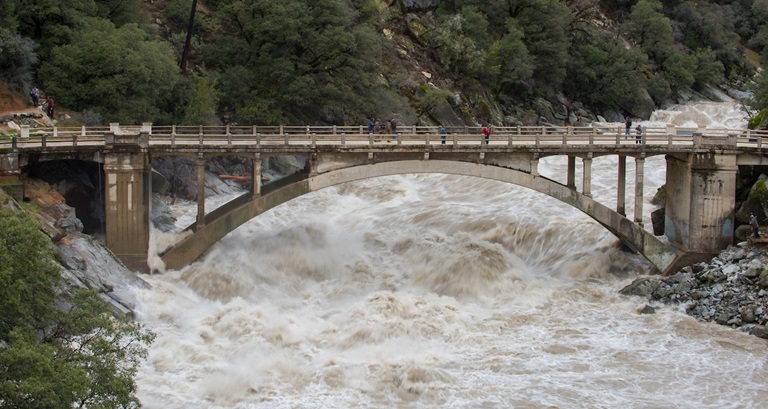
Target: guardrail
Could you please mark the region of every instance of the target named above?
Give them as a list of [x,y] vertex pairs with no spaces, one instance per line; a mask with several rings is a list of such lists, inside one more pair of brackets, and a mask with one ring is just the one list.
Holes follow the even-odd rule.
[[684,146],[717,145],[753,147],[762,148],[768,141],[768,131],[762,130],[712,128],[687,128],[668,125],[663,127],[645,127],[639,136],[633,128],[628,136],[623,126],[534,126],[494,127],[492,135],[486,140],[481,127],[446,127],[446,134],[441,134],[438,126],[400,126],[395,134],[369,133],[366,126],[178,126],[155,126],[148,124],[137,126],[121,126],[115,123],[107,127],[86,127],[22,128],[21,136],[0,141],[0,148],[23,149],[44,148],[54,146],[97,146],[106,144],[105,134],[129,135],[147,133],[149,146],[192,146],[275,145],[327,146],[404,144],[409,145],[478,145],[507,146],[528,145],[540,146],[573,145],[651,145]]

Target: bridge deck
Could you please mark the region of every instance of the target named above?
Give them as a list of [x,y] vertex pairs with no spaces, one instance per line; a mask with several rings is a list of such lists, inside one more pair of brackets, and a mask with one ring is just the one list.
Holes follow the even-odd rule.
[[479,128],[465,127],[451,127],[446,135],[441,135],[437,127],[403,127],[397,135],[370,134],[363,127],[309,126],[224,126],[220,127],[184,126],[157,126],[129,127],[113,125],[108,127],[51,128],[24,128],[21,135],[0,141],[0,153],[32,151],[86,150],[119,143],[120,136],[146,134],[145,148],[160,151],[193,152],[208,151],[313,151],[330,149],[349,150],[372,150],[419,149],[455,151],[484,149],[504,151],[515,150],[559,151],[565,152],[601,150],[637,152],[650,150],[660,153],[710,149],[714,147],[756,149],[765,149],[768,141],[768,132],[741,129],[679,128],[669,126],[656,128],[646,127],[638,138],[633,129],[628,137],[622,127],[496,127],[487,144]]

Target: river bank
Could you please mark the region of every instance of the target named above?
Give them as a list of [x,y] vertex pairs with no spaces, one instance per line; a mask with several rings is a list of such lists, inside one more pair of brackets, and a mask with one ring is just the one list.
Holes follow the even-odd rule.
[[620,291],[622,294],[646,297],[651,302],[642,309],[640,313],[655,313],[655,303],[678,305],[684,308],[686,313],[702,321],[713,322],[741,330],[768,340],[768,264],[768,245],[760,243],[742,242],[737,245],[731,245],[708,263],[699,263],[684,268],[676,274],[667,277],[655,276],[642,276]]

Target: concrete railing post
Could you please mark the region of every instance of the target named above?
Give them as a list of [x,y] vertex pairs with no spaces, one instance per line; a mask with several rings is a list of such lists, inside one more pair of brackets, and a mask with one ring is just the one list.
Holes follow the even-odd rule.
[[109,129],[111,133],[116,133],[114,134],[120,133],[120,127],[119,123],[110,123],[109,125]]
[[28,125],[21,125],[20,134],[21,139],[29,139],[30,135],[30,126]]

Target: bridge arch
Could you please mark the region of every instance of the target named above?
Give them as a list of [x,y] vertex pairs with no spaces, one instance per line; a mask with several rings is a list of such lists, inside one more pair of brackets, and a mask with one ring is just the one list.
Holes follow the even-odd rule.
[[432,173],[471,176],[501,181],[528,188],[555,198],[582,211],[637,250],[662,272],[667,272],[679,262],[682,255],[642,228],[617,212],[574,190],[542,176],[503,167],[470,162],[460,162],[449,160],[404,160],[347,167],[312,176],[241,204],[213,220],[166,251],[161,256],[166,268],[179,269],[193,262],[218,241],[244,223],[270,209],[302,195],[335,185],[369,178],[394,175]]

